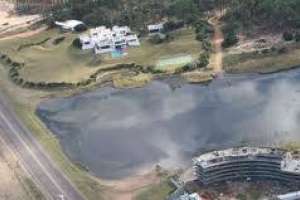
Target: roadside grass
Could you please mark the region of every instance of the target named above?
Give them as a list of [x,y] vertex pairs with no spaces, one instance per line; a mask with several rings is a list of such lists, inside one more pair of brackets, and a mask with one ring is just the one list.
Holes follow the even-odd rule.
[[164,200],[169,194],[175,190],[175,188],[170,185],[169,181],[165,178],[160,182],[160,183],[155,185],[151,185],[145,188],[138,192],[136,196],[135,195],[134,200]]
[[[113,65],[127,63],[135,63],[139,65],[155,66],[160,59],[164,57],[175,57],[180,54],[189,55],[194,59],[197,59],[201,51],[201,44],[194,38],[196,37],[193,29],[182,29],[175,32],[171,33],[172,40],[161,44],[155,45],[148,42],[147,38],[141,38],[141,46],[136,48],[128,48],[127,55],[121,58],[112,59],[110,54],[104,55],[94,55],[91,50],[87,50],[83,51],[72,47],[72,42],[77,36],[77,34],[68,33],[62,34],[55,29],[51,29],[25,39],[17,39],[0,41],[0,46],[1,52],[8,54],[13,59],[20,62],[25,63],[25,67],[20,70],[20,74],[25,80],[37,82],[77,82],[86,78],[100,68],[105,68]],[[18,47],[23,44],[35,43],[43,40],[47,38],[51,39],[43,44],[31,46],[18,51]],[[56,45],[53,44],[53,40],[62,36],[66,36],[65,40]],[[165,70],[174,69],[174,66],[165,66]],[[182,66],[175,66],[176,68]]]
[[24,187],[26,187],[31,195],[32,195],[32,198],[38,200],[46,200],[46,197],[44,195],[39,189],[36,185],[30,178],[24,177],[23,180]]
[[294,68],[300,65],[300,48],[290,49],[287,53],[277,54],[273,53],[265,55],[263,54],[248,53],[236,54],[227,54],[224,58],[224,68],[226,72],[233,73],[270,73]]
[[49,154],[52,159],[57,163],[60,168],[72,182],[87,199],[92,200],[96,200],[94,199],[100,200],[104,199],[104,193],[105,187],[100,184],[97,180],[92,177],[86,172],[81,169],[77,166],[71,163],[71,162],[65,155],[60,145],[58,140],[48,130],[42,123],[39,119],[35,114],[33,109],[23,106],[25,105],[16,104],[15,107],[16,112],[26,125],[32,132],[37,139]]

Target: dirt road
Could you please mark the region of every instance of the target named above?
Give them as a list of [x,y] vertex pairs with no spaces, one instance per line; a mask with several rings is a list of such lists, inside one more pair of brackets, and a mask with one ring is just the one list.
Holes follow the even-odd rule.
[[223,58],[222,43],[224,39],[224,37],[220,27],[219,20],[220,15],[218,13],[216,16],[209,19],[208,22],[213,26],[214,30],[214,34],[212,42],[213,46],[213,51],[215,52],[211,55],[209,67],[211,67],[214,71],[214,73],[218,74],[223,73]]
[[29,27],[33,25],[35,23],[43,19],[40,15],[18,15],[14,14],[14,6],[13,4],[6,1],[0,0],[0,39],[12,39],[16,37],[24,38],[38,33],[46,29],[45,27],[42,27],[35,30],[29,30]]

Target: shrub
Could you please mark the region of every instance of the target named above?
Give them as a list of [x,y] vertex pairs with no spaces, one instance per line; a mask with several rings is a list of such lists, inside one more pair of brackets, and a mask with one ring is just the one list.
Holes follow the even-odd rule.
[[239,40],[235,32],[233,31],[230,32],[226,34],[223,42],[222,45],[223,48],[227,48],[232,46],[238,43]]
[[7,55],[5,54],[1,54],[0,57],[1,60],[3,60],[7,58]]
[[156,34],[152,36],[149,38],[150,43],[155,44],[159,44],[163,43],[166,39],[167,38],[166,35],[162,34]]
[[86,25],[82,24],[78,25],[73,29],[77,32],[83,32],[87,30],[88,29]]
[[65,40],[65,36],[60,36],[62,37],[55,38],[53,42],[54,45],[57,45]]
[[72,45],[77,48],[81,49],[82,47],[82,43],[81,43],[79,38],[77,38],[73,40]]
[[286,41],[290,41],[294,39],[294,37],[293,33],[289,32],[284,32],[283,35],[283,39]]
[[263,54],[267,54],[271,52],[271,49],[266,48],[266,49],[261,50],[262,55]]
[[201,41],[209,37],[210,37],[210,36],[214,31],[212,27],[206,22],[202,21],[198,21],[200,22],[196,23],[195,27],[196,37],[197,40]]
[[210,52],[212,49],[212,45],[209,39],[206,39],[202,41],[202,48],[206,51]]
[[295,40],[296,42],[300,42],[300,32],[297,32],[295,35]]
[[198,67],[201,68],[206,67],[209,63],[209,53],[205,52],[206,53],[201,54],[199,58],[199,60]]
[[164,24],[164,31],[167,32],[173,31],[184,27],[184,21],[181,20],[179,21],[170,20]]
[[288,51],[286,47],[281,47],[278,49],[278,53],[281,54],[287,53],[287,51]]

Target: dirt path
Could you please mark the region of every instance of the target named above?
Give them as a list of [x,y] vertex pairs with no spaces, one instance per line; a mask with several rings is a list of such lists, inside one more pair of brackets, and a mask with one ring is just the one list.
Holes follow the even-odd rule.
[[29,27],[33,25],[35,23],[43,19],[40,15],[16,15],[14,12],[14,6],[13,4],[6,1],[0,0],[0,40],[7,39],[13,39],[17,37],[21,37],[22,38],[30,36],[38,33],[46,29],[43,27],[35,30],[30,30]]
[[223,33],[222,33],[219,22],[220,14],[217,14],[216,16],[209,19],[208,22],[213,26],[214,30],[214,34],[212,42],[213,46],[214,53],[211,55],[210,62],[210,66],[216,74],[224,73],[223,72],[223,58],[222,43],[224,39]]
[[111,188],[108,192],[109,193],[108,198],[108,199],[119,200],[133,200],[138,191],[146,187],[154,184],[158,184],[160,181],[160,179],[157,175],[155,171],[152,171],[146,174],[142,174],[127,178],[122,180],[110,181],[101,181],[102,184]]

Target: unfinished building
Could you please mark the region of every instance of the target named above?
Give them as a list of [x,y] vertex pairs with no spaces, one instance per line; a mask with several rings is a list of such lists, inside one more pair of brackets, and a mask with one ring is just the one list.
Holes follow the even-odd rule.
[[220,151],[216,151],[204,154],[194,159],[193,158],[195,174],[198,180],[205,185],[207,185],[225,181],[241,179],[247,180],[256,179],[269,179],[298,184],[300,184],[300,158],[298,152],[288,152],[282,149],[270,148],[240,147],[238,148],[233,148]]

